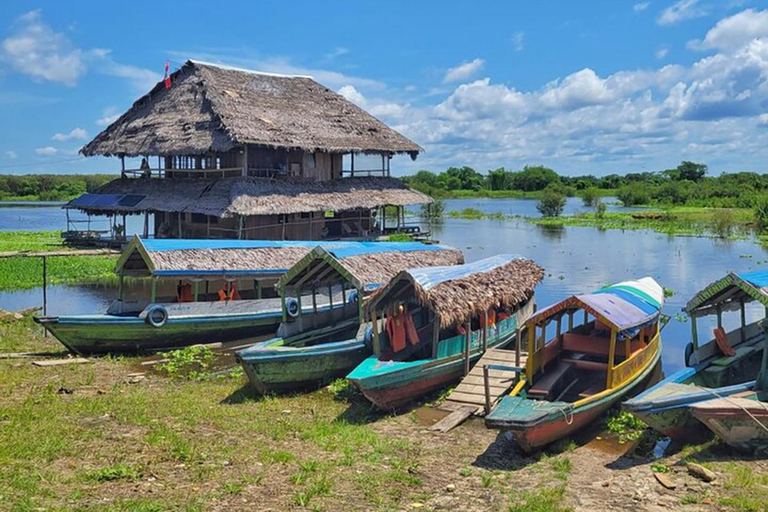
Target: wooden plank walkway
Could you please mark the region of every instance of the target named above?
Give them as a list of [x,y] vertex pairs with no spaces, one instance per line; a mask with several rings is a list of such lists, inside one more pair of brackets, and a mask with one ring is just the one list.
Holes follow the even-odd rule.
[[[483,415],[485,406],[485,393],[483,367],[487,365],[515,366],[515,351],[504,349],[489,349],[474,366],[468,374],[438,408],[445,410],[457,411],[472,406],[476,415]],[[489,383],[491,406],[495,405],[500,399],[516,382],[516,371],[507,370],[489,369]],[[520,359],[520,367],[525,367],[527,359],[527,353],[522,351]]]

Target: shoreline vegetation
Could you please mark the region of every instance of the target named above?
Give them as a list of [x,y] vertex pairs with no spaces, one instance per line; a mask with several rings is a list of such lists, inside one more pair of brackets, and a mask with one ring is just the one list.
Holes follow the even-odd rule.
[[[50,257],[47,261],[48,284],[94,284],[98,283],[115,284],[117,280],[114,269],[118,256],[101,255],[95,256],[74,255]],[[0,291],[24,290],[42,286],[42,259],[38,257],[19,256],[0,258]],[[0,232],[0,252],[25,251],[64,251],[74,249],[64,245],[59,232],[55,231],[45,232],[30,232],[16,231],[14,232]]]

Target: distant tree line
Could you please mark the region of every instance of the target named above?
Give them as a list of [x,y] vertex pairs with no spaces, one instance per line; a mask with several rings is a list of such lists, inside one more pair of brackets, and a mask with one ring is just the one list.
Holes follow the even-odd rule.
[[117,178],[113,175],[58,175],[41,174],[37,175],[0,175],[0,200],[17,199],[48,201],[66,201],[87,192],[92,192],[107,182]]
[[715,177],[707,176],[708,167],[704,164],[684,160],[676,168],[655,172],[629,173],[622,175],[614,174],[598,177],[593,175],[563,176],[551,169],[543,166],[527,166],[517,172],[501,168],[489,171],[484,175],[467,166],[458,168],[452,167],[441,173],[435,173],[424,170],[402,179],[411,187],[437,197],[461,196],[463,192],[493,195],[513,194],[541,196],[544,190],[551,190],[565,196],[582,196],[586,205],[594,205],[600,196],[614,195],[626,206],[660,204],[751,208],[768,193],[768,176],[752,172],[725,173]]

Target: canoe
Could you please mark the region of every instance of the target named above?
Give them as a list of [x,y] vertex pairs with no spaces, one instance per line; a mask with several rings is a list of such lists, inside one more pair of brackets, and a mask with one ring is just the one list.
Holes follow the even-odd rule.
[[252,387],[256,393],[261,395],[273,392],[285,392],[317,388],[345,375],[371,353],[370,344],[365,343],[362,333],[358,334],[360,323],[356,318],[322,329],[315,329],[290,337],[276,337],[254,345],[235,353],[235,360],[242,365]]
[[[589,294],[570,297],[533,315],[528,321],[528,355],[525,378],[485,418],[486,427],[512,432],[517,443],[523,450],[529,452],[572,434],[592,422],[616,403],[645,384],[660,359],[661,345],[659,322],[664,290],[650,277],[635,281],[628,281],[606,287]],[[584,312],[581,325],[574,325],[575,312]],[[547,333],[554,331],[554,336],[545,342]],[[563,322],[567,318],[567,330],[562,332]]]
[[[375,326],[378,311],[389,311],[385,321],[403,323],[403,318],[413,323],[413,333],[408,342],[399,348],[388,332],[374,332],[374,354],[350,372],[347,378],[369,400],[380,409],[393,410],[459,379],[488,349],[506,347],[516,339],[519,327],[535,310],[533,290],[543,276],[543,269],[530,260],[514,255],[499,255],[465,265],[404,270],[378,293],[373,296],[367,308]],[[395,313],[393,308],[401,304],[405,306],[401,313]],[[476,289],[483,297],[472,297]],[[456,312],[461,308],[466,308],[466,312]],[[498,315],[498,321],[490,321]],[[473,315],[468,323],[468,315]]]
[[[40,324],[72,352],[82,355],[149,352],[174,349],[190,345],[229,341],[252,337],[275,331],[282,319],[282,313],[280,299],[260,299],[235,301],[157,304],[151,304],[139,313],[132,315],[103,314],[99,315],[53,316],[35,317],[35,321]],[[162,318],[162,314],[157,313],[159,307],[166,312],[166,320],[151,325],[149,317]]]
[[[447,386],[463,377],[465,368],[464,335],[439,340],[437,356],[413,361],[382,361],[375,357],[369,357],[350,373],[347,377],[361,392],[372,403],[382,410],[393,410],[429,393]],[[518,328],[535,309],[535,300],[531,299],[510,317],[497,323],[495,327],[487,328],[487,349],[508,347],[517,338]],[[474,365],[483,355],[482,344],[482,331],[474,330],[471,335],[470,366]]]
[[[692,341],[687,345],[685,359],[687,367],[676,372],[636,397],[623,403],[623,409],[632,413],[658,432],[675,439],[683,440],[704,431],[701,423],[691,413],[690,405],[711,399],[713,390],[721,396],[728,396],[752,389],[762,356],[764,334],[758,321],[747,324],[745,306],[747,302],[758,301],[768,306],[768,296],[763,290],[768,281],[764,271],[738,275],[729,274],[700,291],[689,301],[684,310],[689,316],[692,328]],[[697,317],[715,314],[722,326],[722,313],[728,311],[740,312],[741,326],[727,333],[723,331],[715,332],[715,337],[703,345],[698,344]],[[731,355],[724,354],[723,350],[729,351]]]
[[756,393],[736,397],[718,398],[694,404],[690,408],[693,415],[728,445],[740,451],[748,453],[757,452],[765,452],[768,448],[768,402],[758,401]]

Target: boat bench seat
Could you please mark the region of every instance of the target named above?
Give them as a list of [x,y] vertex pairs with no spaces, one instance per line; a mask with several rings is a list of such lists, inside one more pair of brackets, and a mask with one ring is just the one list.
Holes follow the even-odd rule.
[[[608,357],[610,349],[610,338],[597,337],[572,333],[566,333],[562,335],[563,341],[563,350],[597,356],[603,356]],[[632,340],[630,343],[630,354],[634,354],[637,351],[642,349],[645,345],[639,340]],[[625,343],[622,341],[617,341],[616,346],[616,356],[624,356]]]
[[582,370],[603,371],[607,372],[608,366],[607,362],[592,361],[581,359],[577,359],[563,358],[562,361],[568,363],[572,364],[575,369]]
[[550,400],[556,393],[562,382],[570,372],[574,365],[570,362],[560,360],[556,367],[546,370],[542,376],[530,387],[527,393],[527,397],[545,400]]

